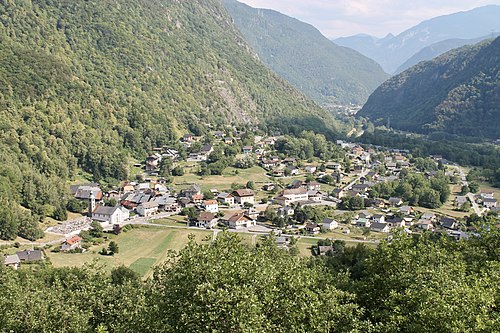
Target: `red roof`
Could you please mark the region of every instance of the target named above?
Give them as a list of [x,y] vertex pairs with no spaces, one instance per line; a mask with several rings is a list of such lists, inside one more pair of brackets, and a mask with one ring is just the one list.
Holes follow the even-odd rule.
[[70,245],[73,245],[78,243],[81,242],[82,238],[76,235],[66,240],[65,242]]

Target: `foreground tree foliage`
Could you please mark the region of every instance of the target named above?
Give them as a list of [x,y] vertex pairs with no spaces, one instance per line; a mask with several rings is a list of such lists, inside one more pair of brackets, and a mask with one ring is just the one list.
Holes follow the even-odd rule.
[[307,260],[297,258],[276,247],[272,238],[264,242],[261,246],[250,249],[240,241],[236,235],[227,233],[220,235],[214,243],[199,245],[192,241],[176,256],[172,256],[170,261],[158,269],[149,284],[151,290],[148,298],[157,302],[149,310],[152,325],[149,331],[162,332],[166,329],[173,332],[353,332],[366,327],[366,323],[359,322],[361,311],[353,301],[353,295],[336,288],[333,275],[327,272],[324,266],[309,266]]
[[361,245],[350,249],[340,242],[327,255],[308,259],[296,257],[276,246],[274,238],[269,238],[255,247],[244,245],[236,234],[221,232],[215,242],[206,241],[198,245],[193,239],[178,253],[171,252],[168,260],[156,269],[152,278],[141,282],[133,271],[122,266],[109,273],[98,267],[55,269],[48,267],[27,266],[18,271],[0,267],[0,332],[353,332],[383,333],[462,332],[495,333],[500,326],[500,252],[500,229],[490,227],[490,220],[484,220],[478,236],[459,243],[430,233],[414,238],[402,234],[373,250]]

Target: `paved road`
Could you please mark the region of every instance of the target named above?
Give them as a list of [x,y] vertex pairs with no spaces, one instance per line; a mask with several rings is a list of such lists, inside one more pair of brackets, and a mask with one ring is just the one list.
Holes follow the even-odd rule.
[[358,182],[361,178],[365,176],[369,173],[370,169],[365,169],[359,176],[350,183],[343,188],[344,191],[347,190]]

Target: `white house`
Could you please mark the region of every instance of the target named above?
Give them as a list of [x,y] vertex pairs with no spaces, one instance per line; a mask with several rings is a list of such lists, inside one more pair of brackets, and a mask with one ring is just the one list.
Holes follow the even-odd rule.
[[329,218],[325,218],[322,220],[322,224],[323,228],[327,229],[328,230],[332,230],[338,227],[338,223],[336,220]]
[[196,221],[195,222],[196,227],[211,229],[215,227],[217,224],[217,219],[214,214],[213,214],[209,212],[201,212],[198,216]]
[[234,197],[232,194],[223,192],[224,193],[220,193],[217,197],[217,200],[222,203],[230,206],[234,205],[235,201]]
[[81,244],[82,238],[76,235],[72,237],[68,239],[67,239],[62,243],[61,247],[61,251],[68,251],[73,250],[77,248],[81,248]]
[[151,201],[149,202],[145,202],[138,205],[136,209],[138,214],[145,217],[153,215],[157,213],[158,211],[159,206],[157,202]]
[[205,211],[212,213],[218,213],[219,211],[219,206],[217,200],[205,200],[202,206],[204,207]]
[[125,208],[121,206],[110,207],[106,206],[98,206],[92,214],[92,220],[98,221],[102,224],[122,224],[125,220],[129,218],[129,211]]
[[253,226],[255,226],[255,220],[254,220],[246,214],[244,213],[234,213],[236,214],[231,214],[227,215],[220,219],[225,224],[230,228],[235,229],[247,228]]

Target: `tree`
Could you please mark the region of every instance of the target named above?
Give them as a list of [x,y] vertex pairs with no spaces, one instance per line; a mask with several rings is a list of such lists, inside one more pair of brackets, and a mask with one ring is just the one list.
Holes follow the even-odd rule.
[[252,181],[248,181],[246,184],[246,188],[249,189],[255,190],[255,183]]
[[111,241],[108,246],[108,253],[111,255],[113,255],[119,252],[119,248],[118,244],[115,241]]
[[123,265],[121,265],[111,270],[111,280],[113,284],[118,285],[122,285],[127,283],[131,283],[138,284],[140,280],[139,279],[139,274],[133,270]]
[[92,221],[91,225],[89,226],[91,227],[89,231],[91,236],[95,238],[99,238],[103,236],[103,233],[104,229],[101,224],[97,221]]
[[472,182],[469,182],[469,186],[470,192],[475,193],[477,193],[479,191],[480,187],[478,183],[474,181],[470,181]]
[[463,196],[464,195],[465,195],[470,192],[470,190],[468,186],[467,185],[463,185],[461,188],[460,192],[459,194]]
[[182,167],[178,166],[177,166],[172,169],[172,175],[175,176],[183,176],[184,174],[184,169]]

